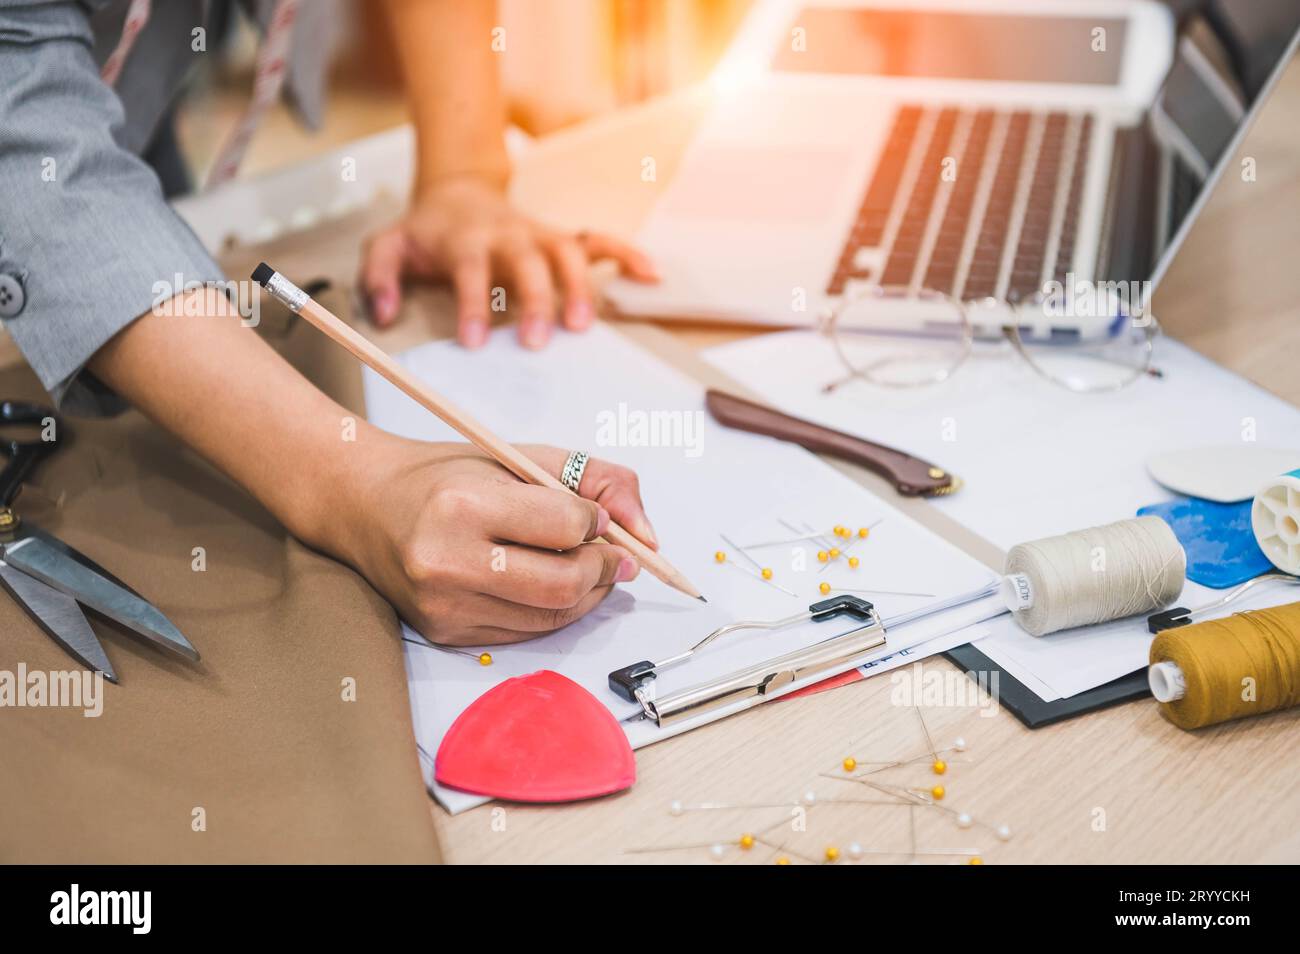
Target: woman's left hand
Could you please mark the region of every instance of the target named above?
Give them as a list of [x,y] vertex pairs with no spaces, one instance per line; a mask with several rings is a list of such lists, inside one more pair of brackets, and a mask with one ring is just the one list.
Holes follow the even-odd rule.
[[371,319],[381,328],[393,323],[399,310],[402,279],[449,280],[456,291],[458,340],[466,347],[477,348],[487,341],[494,284],[509,286],[519,323],[519,339],[527,348],[543,348],[549,341],[557,316],[568,330],[584,331],[595,318],[587,267],[593,261],[607,258],[616,261],[624,275],[640,281],[657,281],[656,271],[648,256],[622,241],[597,233],[566,233],[549,229],[523,216],[510,205],[500,189],[482,178],[463,176],[440,181],[423,191],[401,221],[370,237],[364,250],[361,283],[369,299]]

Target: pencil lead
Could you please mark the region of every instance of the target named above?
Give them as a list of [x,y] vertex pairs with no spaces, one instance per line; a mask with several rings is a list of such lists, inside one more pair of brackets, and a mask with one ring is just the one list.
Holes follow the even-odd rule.
[[707,604],[709,601],[702,595],[698,596],[698,600],[702,602]]

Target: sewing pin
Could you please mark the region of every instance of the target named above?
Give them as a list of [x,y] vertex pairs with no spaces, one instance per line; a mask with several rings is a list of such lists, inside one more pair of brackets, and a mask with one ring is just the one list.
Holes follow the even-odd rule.
[[753,565],[755,569],[760,571],[764,569],[761,564],[746,552],[744,548],[738,546],[728,537],[720,532],[719,536],[727,545],[738,552]]
[[[816,531],[802,533],[797,536],[776,540],[772,540],[745,545],[747,549],[760,549],[768,547],[798,543],[818,538],[824,539],[824,533]],[[779,522],[793,530],[798,529],[783,521]]]
[[836,798],[821,798],[821,804],[871,805],[901,805],[907,803],[896,801],[888,801],[880,799],[858,799]]
[[934,745],[932,738],[929,732],[920,707],[914,706],[916,712],[928,745],[933,757],[933,771],[937,774],[943,774],[946,770],[946,766],[939,758],[938,752]]
[[641,854],[689,850],[698,850],[704,848],[712,848],[719,843],[712,841],[698,843],[665,845],[659,846],[641,846],[623,849],[623,854]]
[[772,569],[761,567],[757,570],[752,570],[731,560],[724,551],[719,550],[715,552],[715,562],[728,565],[755,578],[761,582],[773,587],[792,597],[798,598],[796,593],[777,583],[772,578]]
[[946,789],[941,785],[936,785],[929,789],[919,788],[914,788],[907,790],[919,795],[923,798],[927,798],[935,802],[941,801],[946,796]]
[[[812,538],[825,547],[827,551],[835,548],[834,543],[823,533],[817,534]],[[811,525],[806,522],[802,522],[802,527],[795,527],[788,523],[784,524],[796,530],[801,529],[806,532],[815,533]]]
[[946,806],[935,804],[932,806],[954,816],[956,825],[960,828],[967,829],[977,825],[992,832],[999,840],[1008,841],[1012,838],[1012,831],[1009,825],[1004,824],[994,825],[975,818],[968,813],[955,810]]
[[865,593],[880,595],[884,595],[908,597],[923,597],[932,598],[937,594],[902,591],[893,591],[881,589],[836,587],[840,592]]
[[778,803],[766,803],[732,804],[717,802],[705,802],[692,805],[685,804],[679,800],[675,800],[670,803],[669,813],[675,817],[690,812],[705,811],[738,810],[773,808],[790,808],[792,804],[788,802]]
[[[859,761],[851,757],[846,758],[843,763],[846,773],[851,777],[857,777],[852,774],[855,768],[859,766],[878,766],[859,775],[875,774],[891,768],[902,766],[933,758],[932,753],[924,753],[911,758],[886,762],[880,761]],[[939,755],[945,755],[950,752],[958,751],[955,746],[948,749],[939,750]],[[936,770],[936,774],[943,774],[948,764],[941,759],[937,761],[945,765],[943,770]],[[969,762],[970,760],[957,759],[956,762]]]
[[420,640],[415,640],[402,636],[402,641],[425,648],[438,650],[443,652],[462,656],[476,660],[482,666],[490,666],[493,661],[492,655],[485,651],[478,653],[454,647],[437,644]]

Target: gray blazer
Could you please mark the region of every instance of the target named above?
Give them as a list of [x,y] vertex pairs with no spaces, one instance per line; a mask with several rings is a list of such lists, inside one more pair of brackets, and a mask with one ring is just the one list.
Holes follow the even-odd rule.
[[[82,369],[104,343],[154,305],[158,283],[221,281],[221,269],[164,199],[155,172],[140,159],[193,65],[208,52],[194,51],[193,30],[207,26],[211,12],[208,0],[154,0],[149,22],[136,41],[114,89],[100,80],[100,66],[116,46],[130,0],[0,0],[0,318],[55,402],[73,413],[110,413],[122,403]],[[320,117],[328,48],[324,35],[336,21],[334,3],[306,0],[295,23],[286,95],[306,122],[314,126]],[[245,0],[244,9],[264,28],[275,0]]]

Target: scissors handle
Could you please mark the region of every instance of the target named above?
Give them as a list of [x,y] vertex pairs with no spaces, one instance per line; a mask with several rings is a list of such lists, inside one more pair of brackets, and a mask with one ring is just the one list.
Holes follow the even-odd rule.
[[11,505],[25,479],[29,476],[35,464],[50,454],[57,448],[61,423],[53,409],[33,403],[17,401],[2,401],[0,405],[0,426],[30,426],[44,429],[49,425],[53,425],[48,437],[43,434],[38,440],[24,441],[13,438],[0,441],[0,450],[9,458],[8,463],[0,474],[0,506],[7,508]]

